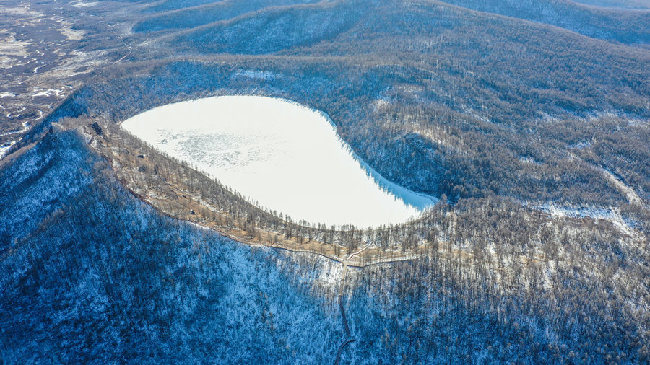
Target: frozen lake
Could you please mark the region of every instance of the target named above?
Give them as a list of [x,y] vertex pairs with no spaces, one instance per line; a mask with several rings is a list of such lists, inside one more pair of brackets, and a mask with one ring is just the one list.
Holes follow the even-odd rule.
[[329,225],[353,224],[358,227],[373,227],[404,222],[419,215],[422,210],[436,202],[432,197],[421,195],[387,181],[354,155],[346,144],[340,139],[328,117],[321,113],[284,99],[253,96],[222,96],[183,102],[157,107],[122,122],[122,128],[167,154],[189,163],[267,210],[275,210],[289,216],[295,221],[303,220],[313,223],[325,223]]

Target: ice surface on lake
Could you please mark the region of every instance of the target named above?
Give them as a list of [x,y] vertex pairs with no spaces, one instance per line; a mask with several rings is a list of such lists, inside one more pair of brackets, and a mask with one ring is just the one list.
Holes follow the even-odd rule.
[[253,96],[221,96],[177,103],[156,108],[135,116],[123,122],[122,127],[161,151],[187,162],[266,209],[275,210],[291,217],[294,221],[305,220],[312,223],[325,223],[329,225],[353,224],[359,227],[378,226],[384,224],[400,223],[417,216],[421,210],[435,203],[435,199],[418,194],[389,182],[357,158],[339,137],[328,118],[321,113],[283,99]]

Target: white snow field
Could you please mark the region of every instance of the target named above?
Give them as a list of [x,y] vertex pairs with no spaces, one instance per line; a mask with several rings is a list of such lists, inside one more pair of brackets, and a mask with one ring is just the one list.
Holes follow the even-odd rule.
[[337,225],[353,224],[358,227],[375,227],[380,225],[401,223],[418,216],[420,212],[435,203],[435,198],[419,194],[387,181],[357,157],[339,137],[331,121],[324,114],[284,99],[267,97],[238,95],[206,98],[161,106],[132,117],[122,123],[122,128],[171,156],[186,162],[244,196],[250,201],[267,210],[272,210],[290,216],[292,220]]

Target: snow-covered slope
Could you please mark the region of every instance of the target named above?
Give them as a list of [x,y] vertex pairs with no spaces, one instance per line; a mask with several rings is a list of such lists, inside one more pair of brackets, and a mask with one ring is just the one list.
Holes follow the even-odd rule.
[[[572,357],[587,363],[605,363],[614,353],[622,362],[647,363],[646,288],[635,281],[647,277],[646,253],[639,247],[611,240],[594,224],[592,233],[561,228],[565,238],[586,236],[582,242],[569,241],[560,247],[550,266],[514,266],[530,226],[539,226],[529,214],[513,224],[506,216],[521,216],[521,211],[505,211],[494,217],[495,207],[467,206],[443,224],[448,237],[457,237],[474,246],[460,235],[479,226],[467,212],[483,214],[484,227],[502,227],[494,234],[482,228],[475,234],[502,252],[503,260],[480,259],[484,266],[473,266],[471,256],[477,249],[459,250],[464,256],[438,255],[408,262],[368,266],[363,269],[343,269],[340,264],[315,255],[241,245],[212,231],[161,215],[121,187],[105,162],[88,151],[80,138],[69,132],[52,132],[23,156],[15,156],[0,171],[0,310],[0,359],[9,364],[40,363],[261,363],[332,364],[339,358],[341,364],[446,363],[567,363]],[[513,271],[511,291],[495,290],[494,281]],[[529,288],[550,275],[554,287],[547,291]],[[552,268],[570,264],[564,253],[570,249],[572,271]],[[605,270],[584,270],[591,262],[605,266]]]
[[215,233],[164,217],[123,190],[110,175],[102,175],[102,162],[87,152],[80,140],[71,133],[50,135],[29,153],[20,158],[0,175],[0,256],[0,347],[0,359],[7,363],[133,362],[142,363],[240,363],[283,362],[290,358],[300,363],[328,363],[335,354],[342,332],[336,306],[328,304],[325,298],[308,295],[311,281],[299,280],[301,269],[281,252],[269,249],[256,249],[236,243]]

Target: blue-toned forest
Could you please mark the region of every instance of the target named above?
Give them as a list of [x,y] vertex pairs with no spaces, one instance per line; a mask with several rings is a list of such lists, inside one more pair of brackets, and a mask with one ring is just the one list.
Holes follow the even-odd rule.
[[[14,32],[6,40],[0,99],[0,144],[0,347],[0,363],[333,363],[338,364],[471,363],[649,363],[650,341],[650,96],[649,7],[641,0],[419,1],[144,0],[140,1],[33,3],[27,12],[9,0],[11,19],[0,14],[0,25]],[[356,156],[393,183],[435,198],[439,203],[407,223],[370,228],[310,224],[260,207],[189,165],[160,152],[121,129],[120,122],[152,108],[176,102],[222,95],[254,95],[280,97],[325,112]],[[34,96],[58,82],[61,97]],[[39,71],[18,57],[24,53],[45,63]],[[70,26],[57,36],[48,22]]]

